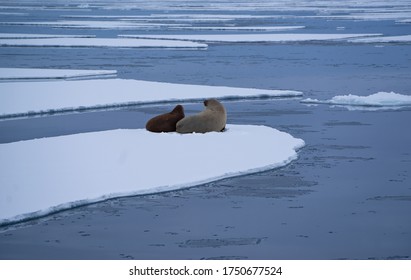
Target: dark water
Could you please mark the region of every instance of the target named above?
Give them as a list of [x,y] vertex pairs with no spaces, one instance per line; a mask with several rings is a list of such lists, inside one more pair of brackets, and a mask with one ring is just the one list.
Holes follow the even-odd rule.
[[[158,194],[115,199],[62,212],[42,218],[0,229],[0,259],[346,259],[411,259],[411,225],[408,218],[411,208],[411,132],[409,128],[411,110],[355,111],[329,106],[306,106],[297,99],[226,102],[229,123],[265,125],[285,131],[305,141],[306,145],[299,153],[299,159],[280,169],[223,180],[182,190]],[[118,77],[180,83],[300,90],[307,97],[325,99],[341,94],[368,95],[382,90],[409,94],[411,87],[411,44],[369,45],[299,43],[295,44],[269,44],[211,45],[204,51],[118,49],[0,48],[0,67],[26,67],[118,70]],[[5,120],[0,121],[0,143],[120,128],[143,128],[149,118],[170,109],[170,104],[148,107],[130,107],[119,110],[89,112]],[[336,26],[346,26],[346,33],[360,32],[394,34],[407,34],[410,25],[398,25],[391,21],[375,22],[345,22],[306,19],[284,23],[307,25],[306,33],[336,32]],[[93,30],[77,30],[0,26],[1,32],[95,34],[108,37],[121,33],[136,33]],[[55,20],[61,12],[39,11],[31,13],[32,19]],[[202,104],[184,104],[188,114],[202,109]]]

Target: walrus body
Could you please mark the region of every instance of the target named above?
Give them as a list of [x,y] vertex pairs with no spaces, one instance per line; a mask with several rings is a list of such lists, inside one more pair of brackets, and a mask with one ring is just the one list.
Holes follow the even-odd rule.
[[209,99],[204,101],[205,109],[201,112],[195,115],[189,116],[184,118],[177,123],[176,127],[176,131],[180,133],[203,133],[215,131],[218,132],[222,131],[225,129],[227,117],[225,108],[221,103],[214,99]]
[[177,122],[184,118],[184,111],[183,106],[179,105],[177,105],[171,112],[160,115],[157,116],[149,120],[146,124],[146,129],[151,132],[172,132],[176,131],[176,126]]

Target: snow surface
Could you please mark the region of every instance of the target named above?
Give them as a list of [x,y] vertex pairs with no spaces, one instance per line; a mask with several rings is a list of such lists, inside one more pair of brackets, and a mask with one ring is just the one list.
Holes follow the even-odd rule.
[[375,107],[375,109],[381,109],[390,108],[394,109],[399,108],[406,106],[411,106],[411,95],[404,95],[392,92],[380,92],[367,96],[359,96],[350,94],[348,95],[344,95],[336,96],[329,100],[320,100],[308,98],[300,101],[309,104],[320,104],[343,105],[353,107],[358,107],[358,106],[367,108],[368,107]]
[[61,112],[82,109],[93,109],[163,102],[168,101],[184,101],[201,100],[212,97],[222,99],[256,98],[261,97],[293,97],[302,95],[300,91],[284,90],[272,90],[243,88],[178,84],[120,79],[100,79],[98,80],[60,81],[34,82],[20,82],[0,83],[0,118],[23,116],[51,112]]
[[207,48],[208,45],[194,42],[173,40],[168,40],[138,39],[110,38],[49,38],[45,39],[0,39],[0,46],[27,47],[69,47],[73,48],[78,47],[106,47],[129,48],[187,48],[202,49]]
[[57,79],[66,79],[87,78],[91,78],[112,76],[116,76],[117,72],[116,70],[79,70],[57,69],[17,68],[0,68],[0,81],[20,80]]
[[360,37],[378,36],[382,34],[215,34],[211,35],[119,35],[119,37],[128,38],[133,38],[167,40],[183,40],[205,42],[239,42],[237,43],[246,42],[288,42],[311,41],[318,41],[341,40]]
[[141,129],[104,131],[22,141],[0,145],[0,225],[11,222],[43,215],[56,211],[111,198],[173,190],[196,185],[228,177],[271,169],[283,166],[297,158],[296,150],[304,146],[304,141],[288,134],[265,126],[239,125],[227,125],[226,132],[214,132],[203,134],[154,133]]

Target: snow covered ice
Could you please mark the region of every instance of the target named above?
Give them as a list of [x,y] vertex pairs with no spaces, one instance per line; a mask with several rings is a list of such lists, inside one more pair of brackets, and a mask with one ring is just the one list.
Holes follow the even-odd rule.
[[191,48],[198,49],[202,49],[207,48],[208,45],[194,42],[173,40],[162,40],[162,41],[150,39],[139,39],[117,38],[69,38],[65,37],[63,38],[45,38],[33,39],[29,38],[17,39],[0,39],[0,46],[37,47],[65,47],[76,48],[83,47],[81,48],[102,47],[125,48],[178,48],[187,49]]
[[371,109],[368,107],[373,107],[374,110],[391,108],[392,109],[400,108],[406,106],[411,106],[411,95],[404,95],[392,92],[380,92],[367,96],[361,96],[349,94],[350,95],[342,95],[336,96],[329,100],[320,100],[308,98],[300,101],[303,103],[312,104],[323,104],[338,105],[347,106],[352,109],[361,109],[361,107]]
[[177,84],[121,79],[100,79],[98,80],[64,81],[42,82],[20,82],[0,83],[0,117],[4,118],[9,117],[30,115],[51,112],[60,112],[77,110],[105,108],[154,103],[169,101],[169,102],[201,100],[206,98],[233,99],[268,97],[292,97],[301,96],[303,92],[288,90],[272,90],[245,88],[210,86]]
[[116,76],[117,72],[116,70],[85,70],[63,69],[46,69],[20,68],[0,68],[0,81],[8,81],[31,80],[35,80],[64,79],[99,78],[104,78]]
[[203,134],[152,133],[143,129],[129,130],[116,130],[39,139],[5,144],[0,144],[0,169],[2,170],[0,196],[2,200],[0,204],[0,224],[43,215],[59,210],[115,197],[167,191],[192,186],[219,179],[280,167],[297,158],[296,150],[304,146],[304,141],[288,134],[266,126],[238,125],[227,125],[227,131],[219,133],[215,132]]
[[127,38],[153,39],[164,40],[182,40],[204,42],[226,42],[236,43],[251,42],[293,42],[326,41],[350,39],[358,37],[378,36],[382,34],[309,34],[305,33],[303,34],[229,34],[197,35],[126,35],[119,35],[120,37]]

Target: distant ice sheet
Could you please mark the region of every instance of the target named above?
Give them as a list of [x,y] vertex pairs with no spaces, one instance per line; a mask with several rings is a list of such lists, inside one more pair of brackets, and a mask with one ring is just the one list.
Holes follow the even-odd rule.
[[406,106],[411,106],[411,95],[404,95],[392,92],[379,92],[368,96],[346,95],[336,96],[329,100],[320,100],[308,98],[301,101],[301,102],[309,104],[325,104],[336,105],[349,106],[349,109],[375,109],[384,109],[389,108],[393,109],[400,108]]
[[166,40],[140,39],[110,38],[50,38],[48,39],[0,39],[0,46],[27,47],[50,47],[89,48],[93,47],[118,48],[187,48],[202,49],[207,48],[207,45],[199,43],[186,41]]
[[203,35],[197,34],[199,35],[119,35],[119,37],[128,38],[143,38],[147,39],[170,40],[183,40],[203,42],[222,42],[224,43],[229,42],[233,43],[254,42],[291,42],[314,41],[320,41],[341,40],[361,37],[378,36],[382,34],[223,34]]
[[143,129],[105,131],[23,141],[0,145],[0,225],[48,214],[60,210],[116,197],[160,192],[178,189],[238,175],[266,170],[283,166],[297,158],[296,150],[304,146],[304,141],[293,137],[286,133],[264,126],[236,125],[227,125],[226,132],[214,132],[202,134],[151,133]]
[[411,42],[411,35],[402,35],[398,36],[387,36],[371,38],[360,38],[349,40],[350,42],[359,43],[400,43]]
[[409,18],[411,15],[411,10],[399,11],[397,11],[393,10],[388,12],[384,12],[382,8],[381,10],[377,10],[377,12],[371,12],[363,11],[359,13],[353,13],[346,15],[328,15],[310,16],[308,17],[321,18],[325,18],[339,20],[357,20],[376,21],[389,20],[393,20],[400,21],[398,20]]
[[92,35],[67,35],[47,34],[31,34],[13,33],[0,33],[0,39],[32,39],[51,38],[93,38],[96,36]]
[[0,83],[0,118],[14,117],[53,112],[61,112],[82,109],[95,109],[171,101],[180,101],[201,100],[205,98],[233,99],[267,97],[293,97],[302,95],[300,91],[284,90],[271,90],[244,88],[209,86],[177,84],[134,80],[114,79],[100,80],[62,81],[36,82],[20,82]]
[[171,27],[171,29],[188,30],[209,30],[220,31],[218,30],[227,31],[283,31],[300,29],[304,29],[306,27],[304,26],[207,26],[209,27],[203,26],[181,26],[177,27]]
[[158,23],[139,22],[119,21],[58,21],[42,22],[0,22],[0,27],[1,25],[24,26],[45,26],[55,28],[81,29],[122,29],[129,30],[147,28],[152,28],[164,26],[179,26],[182,24]]
[[73,48],[82,47],[105,47],[128,48],[182,48],[201,49],[208,48],[206,44],[197,43],[188,41],[164,40],[163,41],[151,39],[136,39],[114,38],[50,38],[44,39],[0,39],[0,46],[27,47],[69,47]]
[[0,68],[0,81],[28,80],[56,79],[68,79],[87,78],[91,78],[113,76],[117,74],[117,70],[81,70],[59,69],[54,69],[14,68]]

